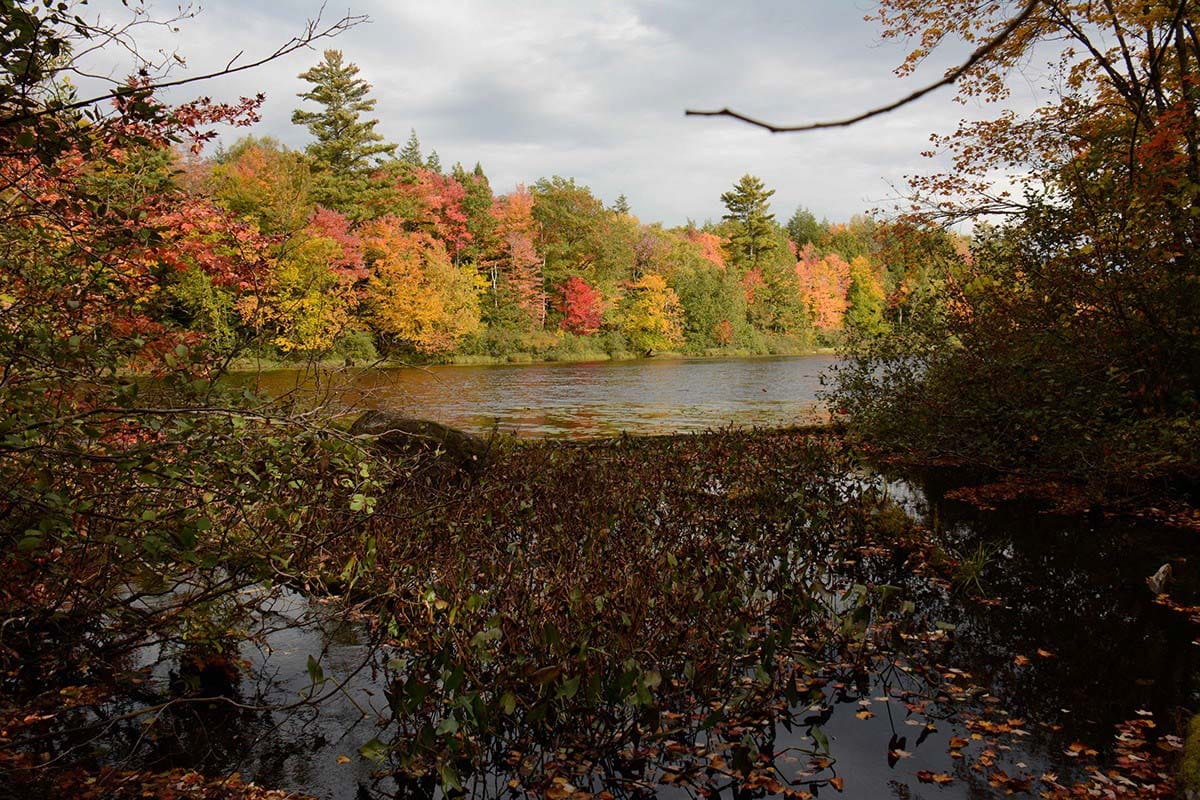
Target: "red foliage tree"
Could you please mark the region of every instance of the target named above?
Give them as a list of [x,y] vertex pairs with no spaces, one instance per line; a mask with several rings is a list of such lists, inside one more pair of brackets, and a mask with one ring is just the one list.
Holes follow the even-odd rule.
[[414,220],[421,228],[442,241],[451,257],[457,259],[472,241],[472,235],[468,229],[468,217],[463,207],[466,190],[452,177],[418,167],[413,173],[414,179],[403,179],[398,187],[402,195],[416,202],[418,209],[418,219]]
[[556,307],[564,315],[560,323],[560,329],[573,333],[586,336],[593,335],[600,329],[604,307],[602,295],[585,281],[575,275],[560,286],[561,297]]

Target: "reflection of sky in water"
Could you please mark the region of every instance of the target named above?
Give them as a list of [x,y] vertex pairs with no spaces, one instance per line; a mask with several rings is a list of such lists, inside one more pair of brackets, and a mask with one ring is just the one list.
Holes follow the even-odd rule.
[[707,430],[727,426],[773,426],[803,423],[819,417],[820,374],[836,361],[830,355],[775,358],[533,364],[474,367],[397,368],[359,372],[348,370],[314,381],[294,371],[264,373],[262,386],[276,395],[302,384],[306,391],[317,391],[325,401],[348,408],[386,408],[480,432],[497,426],[504,432],[522,436],[597,436],[626,432],[644,434]]

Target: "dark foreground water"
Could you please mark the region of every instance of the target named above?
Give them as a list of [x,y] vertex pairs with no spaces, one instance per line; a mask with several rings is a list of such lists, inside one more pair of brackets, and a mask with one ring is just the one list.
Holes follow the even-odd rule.
[[795,357],[706,359],[657,359],[619,362],[543,363],[520,365],[349,370],[318,374],[289,370],[239,375],[238,380],[259,382],[262,388],[276,396],[295,391],[343,409],[387,408],[482,433],[498,427],[501,432],[523,437],[584,437],[700,431],[729,426],[779,426],[810,422],[819,417],[820,375],[837,361],[833,357],[816,355]]
[[[1015,786],[1019,795],[1048,773],[1066,782],[1087,772],[1079,766],[1089,748],[1108,754],[1119,722],[1152,718],[1164,731],[1200,703],[1200,632],[1187,619],[1154,603],[1144,578],[1171,558],[1184,578],[1173,590],[1194,596],[1197,547],[1181,534],[1097,518],[1053,517],[1017,508],[983,512],[940,500],[937,485],[895,484],[905,504],[937,530],[948,548],[966,555],[982,550],[986,555],[977,583],[989,599],[970,599],[912,575],[888,575],[938,635],[864,675],[830,665],[804,701],[776,713],[747,735],[785,783],[820,797],[964,800],[1005,796]],[[239,697],[248,705],[289,704],[312,689],[307,659],[317,657],[327,677],[346,684],[317,708],[302,707],[290,712],[237,710],[199,712],[183,721],[184,747],[167,760],[217,771],[238,771],[265,786],[288,788],[339,800],[436,796],[434,785],[401,785],[373,774],[377,766],[357,753],[372,738],[388,738],[387,654],[370,654],[360,629],[327,616],[323,606],[291,594],[275,604],[265,619],[282,630],[267,637],[268,648],[245,652],[258,679],[243,679]],[[695,797],[695,790],[657,783],[655,766],[633,758],[633,773],[607,765],[587,782],[576,781],[571,789],[618,797]],[[468,797],[507,797],[515,772],[503,764],[504,755],[466,785]],[[700,773],[720,797],[737,798],[783,796],[717,774]],[[812,767],[813,726],[826,735],[831,766],[822,767],[820,786],[804,782]],[[922,782],[921,774],[945,775],[945,785]],[[832,775],[844,781],[842,795],[826,780]],[[998,772],[1013,782],[996,784]]]

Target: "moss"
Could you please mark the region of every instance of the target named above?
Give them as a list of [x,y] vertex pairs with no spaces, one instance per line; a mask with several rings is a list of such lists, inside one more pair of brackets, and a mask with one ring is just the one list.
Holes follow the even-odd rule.
[[1189,723],[1181,761],[1179,776],[1179,783],[1180,795],[1186,800],[1200,800],[1200,713],[1192,717]]

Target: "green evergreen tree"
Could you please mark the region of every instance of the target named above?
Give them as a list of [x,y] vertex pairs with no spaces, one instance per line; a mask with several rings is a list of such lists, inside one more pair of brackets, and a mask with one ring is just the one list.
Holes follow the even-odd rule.
[[625,215],[631,215],[631,208],[627,198],[624,194],[621,193],[613,205],[611,210],[618,214]]
[[435,149],[430,154],[430,155],[425,164],[426,169],[436,173],[441,173],[442,169],[439,157]]
[[375,108],[375,100],[369,97],[370,84],[358,76],[359,69],[356,64],[344,62],[341,50],[325,50],[323,61],[298,76],[313,85],[309,90],[298,94],[301,99],[317,103],[323,107],[320,111],[294,110],[292,123],[306,126],[315,139],[306,149],[318,168],[340,177],[363,172],[377,165],[382,157],[394,152],[396,145],[386,142],[383,136],[375,130],[378,120],[361,118]]
[[787,223],[787,229],[789,237],[795,244],[801,247],[810,243],[815,245],[819,243],[828,225],[817,221],[814,215],[806,208],[801,207],[797,209]]
[[424,166],[424,160],[422,155],[420,142],[414,129],[410,129],[410,135],[404,146],[397,157],[400,162],[407,164],[415,168],[419,168]]
[[745,269],[750,269],[758,266],[763,257],[776,247],[774,215],[769,212],[769,198],[774,194],[774,190],[767,190],[759,178],[746,173],[731,190],[722,194],[721,199],[728,212],[722,217],[733,224],[730,239],[730,256],[733,263]]

